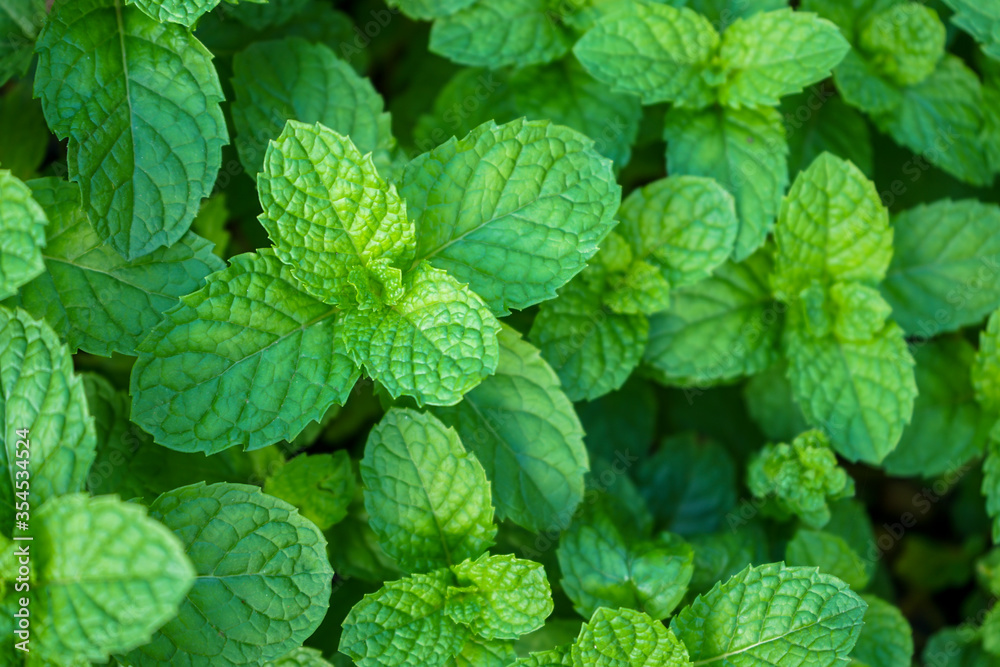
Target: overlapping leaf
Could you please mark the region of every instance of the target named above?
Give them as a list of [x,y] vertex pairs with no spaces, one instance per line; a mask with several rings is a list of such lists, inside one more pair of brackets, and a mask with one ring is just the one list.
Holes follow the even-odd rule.
[[0,233],[5,241],[0,251],[0,299],[10,296],[22,285],[28,282],[43,272],[42,250],[46,244],[45,229],[48,219],[45,211],[33,197],[32,191],[9,171],[0,169]]

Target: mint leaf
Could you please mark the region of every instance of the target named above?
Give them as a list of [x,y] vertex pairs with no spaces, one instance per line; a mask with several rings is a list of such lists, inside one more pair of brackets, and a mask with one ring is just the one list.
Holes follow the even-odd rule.
[[407,167],[400,190],[417,225],[416,263],[425,260],[471,286],[499,316],[555,297],[555,291],[583,269],[614,224],[613,218],[620,202],[620,188],[615,182],[610,161],[596,153],[592,140],[571,129],[541,121],[521,120],[498,126],[492,123],[481,125],[461,140],[452,140],[412,161]]
[[873,595],[864,595],[863,600],[869,605],[864,617],[865,623],[851,656],[852,660],[873,667],[907,667],[913,663],[914,645],[910,624],[899,610],[891,604]]
[[162,246],[170,246],[185,234],[198,210],[199,201],[210,193],[221,162],[221,148],[228,140],[220,105],[223,94],[208,50],[180,25],[158,23],[135,8],[122,7],[122,0],[60,0],[55,5],[37,43],[39,59],[35,79],[35,94],[41,98],[48,124],[61,140],[69,137],[68,160],[70,179],[80,184],[84,209],[99,236],[127,259],[134,260]]
[[3,4],[3,10],[0,14],[0,32],[5,36],[0,42],[0,85],[4,85],[13,77],[21,76],[29,69],[34,53],[34,42],[40,29],[46,20],[46,5],[44,0],[6,0]]
[[862,28],[858,36],[858,46],[873,68],[892,83],[901,86],[915,85],[925,80],[933,73],[945,52],[946,29],[934,10],[920,5],[912,7],[905,3],[892,6],[870,17]]
[[477,637],[473,637],[468,640],[460,653],[447,663],[447,667],[506,667],[515,663],[517,655],[513,647],[513,642],[504,640],[489,641]]
[[953,10],[954,14],[950,17],[950,21],[956,26],[973,36],[980,45],[986,55],[994,59],[1000,59],[1000,4],[993,0],[978,0],[974,2],[970,0],[943,0],[944,4]]
[[[336,310],[300,291],[289,269],[269,251],[235,256],[226,269],[209,277],[207,286],[184,298],[141,343],[131,382],[132,418],[160,443],[178,451],[216,453],[236,444],[255,450],[296,436],[310,421],[318,421],[331,405],[345,402],[360,372],[335,345]],[[254,382],[259,376],[271,379],[268,383]]]
[[592,665],[596,667],[643,667],[655,665],[663,667],[682,667],[690,664],[686,648],[673,632],[643,613],[629,609],[612,610],[602,607],[595,612],[589,622],[583,628],[572,648],[572,660],[574,665]]
[[811,89],[801,94],[784,98],[781,109],[785,118],[789,150],[789,172],[793,177],[806,168],[825,151],[852,162],[864,173],[870,176],[874,169],[874,150],[868,123],[859,111],[849,106],[839,97],[834,97],[831,89],[825,87]]
[[719,35],[705,17],[689,9],[660,4],[636,3],[626,11],[613,12],[599,18],[574,47],[574,54],[592,76],[611,87],[612,91],[638,95],[645,105],[668,101],[682,108],[704,108],[716,100],[710,68],[720,42]]
[[414,19],[428,20],[447,16],[474,4],[477,0],[390,0],[387,4],[391,7],[397,7],[405,14]]
[[902,103],[903,90],[899,86],[888,80],[867,60],[857,50],[851,50],[834,72],[834,80],[845,102],[869,114],[892,114]]
[[694,551],[694,573],[691,580],[690,589],[692,593],[701,594],[710,590],[716,583],[736,575],[748,564],[763,564],[769,559],[769,547],[767,538],[760,523],[755,522],[749,523],[740,516],[730,515],[727,527],[716,532],[690,536],[689,542]]
[[390,115],[385,112],[382,98],[368,79],[363,78],[345,61],[338,58],[332,49],[322,44],[313,44],[298,36],[278,41],[256,42],[234,56],[233,63],[235,97],[232,109],[236,138],[235,143],[241,162],[254,179],[264,166],[264,154],[269,140],[279,138],[287,119],[309,124],[319,123],[350,139],[362,154],[373,153],[372,158],[381,173],[387,173],[391,162],[390,152],[395,146]]
[[783,362],[771,366],[767,370],[752,377],[744,387],[743,392],[749,415],[770,441],[789,441],[802,432],[808,429],[808,425],[794,401],[791,386],[787,377],[787,366]]
[[818,667],[838,665],[846,661],[859,636],[867,604],[838,579],[810,568],[786,567],[781,563],[748,568],[698,598],[671,621],[671,629],[686,647],[694,664],[720,664],[740,667],[765,663],[780,667],[791,667],[807,662]]
[[326,613],[333,574],[326,553],[326,541],[318,529],[286,502],[262,493],[258,487],[226,483],[207,485],[199,483],[162,494],[150,507],[150,516],[163,523],[180,538],[197,574],[193,588],[182,603],[178,616],[162,627],[151,642],[126,655],[125,662],[140,667],[169,663],[197,666],[224,663],[262,663],[282,656],[303,643],[317,628]]
[[770,12],[757,13],[748,18],[738,20],[726,29],[723,35],[719,56],[728,77],[719,90],[719,98],[722,104],[733,107],[777,105],[783,96],[799,92],[807,86],[827,77],[851,47],[834,24],[814,15],[789,9]]
[[[283,25],[300,15],[311,4],[311,0],[285,0],[281,2],[270,2],[262,3],[258,0],[243,0],[232,7],[226,7],[229,14],[248,27],[257,32]],[[231,5],[235,0],[227,0]]]
[[149,516],[142,505],[120,502],[114,495],[91,499],[79,493],[57,497],[44,504],[32,518],[33,541],[31,546],[33,578],[30,589],[32,618],[37,624],[31,638],[42,658],[62,665],[106,661],[111,653],[124,652],[147,642],[155,631],[174,616],[194,580],[195,572],[178,538]]
[[466,452],[456,432],[431,415],[403,409],[393,409],[387,413],[369,435],[361,465],[361,473],[365,488],[365,507],[370,517],[369,521],[386,553],[395,559],[405,571],[418,572],[455,564],[480,555],[493,544],[496,531],[490,499],[490,486],[483,468],[472,454]]
[[356,480],[350,457],[346,451],[340,450],[331,454],[300,455],[293,458],[268,477],[263,488],[267,494],[283,500],[299,509],[302,516],[316,524],[322,530],[326,530],[346,518],[349,505],[355,494]]
[[188,232],[173,246],[158,249],[133,261],[124,260],[96,234],[81,208],[79,187],[53,177],[29,181],[34,197],[46,212],[49,222],[46,232],[49,241],[43,255],[47,272],[21,288],[15,302],[36,317],[43,318],[66,340],[70,348],[104,356],[117,352],[134,355],[141,339],[163,318],[164,312],[179,304],[179,298],[201,287],[206,276],[225,267],[206,240]]
[[1000,541],[1000,431],[995,425],[987,442],[986,454],[983,465],[983,479],[981,489],[985,499],[986,511],[991,520],[991,532],[994,542]]
[[332,664],[324,659],[322,653],[316,649],[305,647],[299,647],[282,657],[268,662],[264,663],[263,667],[332,667]]
[[800,528],[786,546],[785,559],[789,566],[817,567],[823,573],[833,575],[855,590],[862,590],[868,585],[869,575],[859,554],[854,551],[843,538],[825,531],[804,529]]
[[737,261],[745,259],[763,244],[779,211],[782,196],[788,183],[787,146],[781,115],[770,107],[730,109],[716,107],[699,111],[672,109],[666,115],[664,137],[667,142],[667,166],[670,174],[700,176],[714,178],[733,195],[740,222],[733,258]]
[[560,387],[558,378],[536,349],[511,328],[503,327],[499,334],[499,361],[495,373],[470,392],[456,406],[431,408],[434,414],[458,432],[464,444],[481,462],[491,483],[497,515],[533,531],[560,530],[573,514],[584,494],[584,475],[588,467],[587,453],[583,444],[583,431],[572,404]]
[[46,244],[45,230],[48,220],[44,210],[33,197],[31,190],[8,170],[0,170],[0,232],[5,240],[4,246],[0,251],[0,300],[15,293],[19,287],[37,277],[45,269],[42,259],[42,250]]
[[[205,14],[211,11],[219,4],[221,0],[127,0],[128,4],[135,5],[151,18],[161,22],[167,22],[176,23],[190,28]],[[226,0],[232,4],[236,4],[237,0]],[[263,0],[244,0],[250,2],[260,2]]]
[[574,663],[571,654],[571,647],[568,646],[550,650],[530,653],[527,657],[521,658],[514,662],[513,665],[523,667],[573,667]]

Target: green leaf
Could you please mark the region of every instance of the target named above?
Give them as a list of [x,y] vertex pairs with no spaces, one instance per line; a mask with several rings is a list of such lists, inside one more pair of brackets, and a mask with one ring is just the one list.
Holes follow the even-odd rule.
[[792,394],[792,389],[787,377],[787,365],[781,362],[752,377],[744,387],[743,392],[749,415],[770,441],[789,441],[802,432],[808,429],[808,425],[794,401]]
[[413,265],[424,259],[470,285],[499,316],[555,297],[556,291],[583,269],[611,228],[620,202],[620,187],[616,184],[611,162],[597,153],[592,140],[566,127],[521,119],[498,127],[491,122],[480,126],[460,141],[454,139],[416,158],[406,169],[401,192],[417,225],[417,252]]
[[70,353],[48,325],[32,318],[22,310],[0,307],[0,412],[3,418],[3,430],[0,434],[0,465],[5,479],[0,485],[0,502],[6,513],[0,520],[0,534],[10,535],[14,524],[15,489],[26,490],[22,480],[30,480],[27,500],[32,508],[39,508],[45,500],[83,490],[88,471],[94,459],[96,443],[94,425],[88,411],[83,383],[74,372]]
[[[280,26],[287,23],[305,11],[308,6],[312,4],[311,0],[286,0],[262,3],[258,0],[244,0],[234,6],[226,7],[227,13],[251,29],[259,32],[269,28]],[[230,4],[234,4],[234,0],[227,0]]]
[[956,26],[973,36],[980,45],[986,55],[994,59],[1000,59],[1000,3],[995,0],[943,0],[944,4],[953,10],[954,14],[950,17],[950,21]]
[[517,655],[513,647],[513,642],[504,640],[488,641],[475,636],[468,640],[460,653],[447,663],[445,667],[507,667],[516,661]]
[[707,17],[721,32],[728,28],[735,20],[746,18],[761,12],[788,8],[788,0],[666,0],[667,3],[677,7],[688,7]]
[[495,374],[487,378],[453,407],[434,407],[433,413],[458,432],[464,445],[479,458],[491,482],[497,515],[535,532],[564,527],[584,495],[584,475],[588,468],[587,452],[583,444],[583,431],[572,404],[561,389],[558,378],[536,349],[512,329],[505,327],[499,333],[499,361]]
[[194,582],[195,572],[179,540],[168,530],[148,516],[143,505],[122,502],[112,495],[92,499],[77,493],[49,500],[32,517],[33,540],[30,544],[32,576],[31,589],[32,651],[59,664],[105,662],[111,653],[125,652],[147,642],[158,628],[174,617],[183,598]]
[[[275,252],[305,289],[322,301],[339,306],[349,306],[359,303],[368,310],[375,304],[395,304],[401,296],[400,269],[411,256],[414,243],[414,225],[407,217],[405,204],[392,186],[379,176],[370,155],[363,156],[350,139],[320,124],[311,125],[289,120],[279,138],[268,146],[262,173],[258,177],[258,189],[263,210],[260,220],[275,245]],[[371,280],[381,284],[375,293],[371,293]]]
[[667,310],[652,316],[649,321],[650,333],[643,360],[658,381],[671,385],[701,387],[756,374],[777,361],[784,309],[771,296],[768,278],[772,265],[769,253],[760,251],[742,263],[727,262],[710,278],[672,292],[672,302]]
[[589,403],[578,405],[576,410],[585,433],[585,443],[592,456],[610,463],[619,460],[630,465],[648,452],[653,443],[657,423],[658,397],[652,384],[637,377],[627,382],[621,389]]
[[403,276],[400,295],[396,304],[383,310],[356,310],[345,312],[338,327],[339,342],[356,365],[363,365],[370,376],[379,382],[394,398],[404,394],[412,397],[421,405],[453,405],[494,371],[498,362],[498,345],[496,339],[500,324],[478,296],[446,272],[422,263]]
[[349,505],[355,494],[356,481],[350,457],[345,450],[339,450],[331,454],[298,455],[268,477],[263,488],[267,494],[283,500],[298,508],[302,516],[311,521],[324,531],[346,518]]
[[749,522],[741,516],[732,513],[727,519],[728,526],[716,532],[690,536],[689,541],[694,552],[694,572],[690,585],[690,592],[697,594],[705,593],[722,580],[727,580],[738,573],[749,564],[764,564],[769,558],[769,547],[767,537],[759,522]]
[[410,18],[421,20],[428,20],[445,17],[476,3],[476,0],[388,0],[387,4],[391,7],[396,7]]
[[0,137],[0,163],[20,179],[27,179],[33,177],[46,159],[51,138],[42,110],[41,103],[33,98],[32,83],[26,80],[22,80],[11,85],[0,99],[0,125],[6,130]]
[[724,263],[733,252],[739,226],[733,197],[713,179],[691,176],[676,176],[658,180],[634,191],[623,201],[619,215],[620,225],[616,231],[628,241],[635,257],[659,266],[666,280],[675,287],[703,280]]
[[390,115],[385,112],[382,98],[368,79],[362,77],[346,62],[337,57],[332,49],[323,44],[312,44],[299,36],[277,41],[256,42],[234,56],[233,63],[235,97],[232,108],[237,147],[243,167],[254,179],[264,166],[264,154],[269,140],[278,139],[288,119],[310,124],[319,123],[350,139],[362,154],[373,153],[372,158],[379,170],[386,174],[391,162],[390,152],[395,146]]
[[841,341],[832,337],[820,339],[792,328],[786,330],[784,343],[789,365],[789,376],[794,396],[808,422],[827,431],[836,451],[849,460],[878,464],[895,448],[906,424],[910,422],[917,390],[913,372],[914,363],[901,330],[894,323],[890,324],[868,341]]
[[985,459],[983,465],[983,479],[981,489],[985,498],[986,512],[991,519],[992,535],[994,543],[1000,542],[1000,430],[995,425],[988,440]]
[[432,415],[405,409],[391,409],[369,435],[360,467],[365,489],[365,507],[370,517],[369,521],[385,552],[395,559],[405,571],[420,572],[455,564],[482,554],[493,544],[496,532],[490,498],[490,486],[483,468],[473,454],[466,452],[458,435]]
[[530,337],[540,348],[543,356],[556,372],[568,397],[572,400],[593,400],[621,387],[641,360],[648,339],[649,325],[646,316],[615,313],[604,305],[605,297],[586,273],[564,288],[559,298],[541,306],[530,331]]
[[550,650],[530,653],[527,657],[521,658],[514,662],[513,665],[523,667],[573,667],[575,663],[573,662],[571,654],[571,647],[567,646]]
[[996,311],[990,317],[986,328],[980,333],[979,348],[972,367],[971,376],[976,399],[987,413],[993,416],[1000,414],[1000,311]]
[[694,664],[718,664],[742,667],[767,663],[776,667],[793,667],[804,664],[819,667],[831,667],[845,662],[860,633],[867,604],[841,581],[812,568],[790,567],[777,563],[748,568],[699,597],[672,620],[671,629],[685,645]]
[[786,546],[785,561],[791,566],[816,567],[822,572],[836,577],[855,590],[863,590],[869,583],[869,574],[861,558],[844,539],[829,532],[800,528]]
[[46,231],[49,241],[43,255],[47,272],[21,288],[15,302],[36,317],[43,318],[66,340],[70,348],[104,356],[117,352],[134,356],[143,337],[162,320],[164,312],[179,304],[179,298],[202,287],[206,276],[225,267],[206,240],[188,232],[170,248],[161,248],[133,261],[125,260],[98,236],[81,209],[79,188],[74,184],[54,178],[43,178],[29,182],[35,198],[47,214],[50,223]]
[[0,300],[15,293],[19,287],[35,278],[45,270],[42,258],[42,250],[46,245],[45,229],[48,221],[45,211],[33,197],[31,190],[8,170],[0,170],[0,232],[4,239],[4,245],[0,252]]
[[489,640],[504,639],[512,640],[541,628],[553,609],[551,589],[542,565],[508,555],[483,556],[474,561],[470,560],[451,566],[459,587],[450,589],[445,608],[446,614],[457,623],[468,626],[475,635]]
[[851,656],[852,660],[874,667],[908,667],[913,663],[914,644],[910,625],[899,609],[887,602],[872,595],[864,595],[863,600],[869,605],[864,617],[864,626]]
[[882,204],[875,186],[855,165],[825,152],[797,177],[783,204],[775,234],[777,246],[772,284],[779,299],[792,301],[815,281],[825,284],[841,281],[858,281],[877,285],[884,277],[891,259],[893,233],[889,226],[888,212]]
[[897,476],[930,478],[959,469],[962,465],[983,452],[988,435],[996,416],[982,410],[976,402],[969,371],[975,358],[975,349],[966,341],[956,337],[949,337],[924,343],[916,349],[914,356],[916,363],[915,376],[918,393],[914,405],[913,420],[904,430],[898,446],[883,460],[882,467],[889,475]]
[[776,110],[768,107],[737,109],[716,107],[700,111],[670,110],[666,116],[664,136],[667,142],[668,171],[673,175],[690,175],[714,178],[733,195],[740,224],[733,259],[741,262],[762,245],[770,230],[778,213],[782,196],[788,183],[787,146],[782,118]]
[[933,73],[945,52],[946,29],[934,9],[920,5],[911,6],[906,2],[888,8],[870,17],[863,26],[858,36],[858,47],[869,62],[872,68],[895,85],[904,86],[919,84]]
[[211,192],[221,161],[221,147],[229,140],[219,104],[224,97],[208,50],[184,28],[175,24],[160,24],[134,8],[122,6],[122,0],[58,0],[38,40],[39,59],[35,79],[35,94],[41,98],[49,127],[62,139],[69,138],[68,159],[70,178],[81,185],[84,209],[99,236],[130,261],[161,247],[172,245],[185,234],[197,212],[200,200]]
[[142,342],[131,379],[132,419],[152,434],[158,443],[179,451],[215,453],[237,444],[255,450],[283,440],[292,440],[310,421],[318,421],[331,405],[344,403],[360,374],[354,364],[335,348],[335,310],[300,291],[289,270],[269,250],[232,257],[228,268],[209,277],[207,286],[184,298]]
[[230,241],[231,235],[227,227],[230,217],[230,212],[225,193],[220,192],[203,201],[198,214],[192,224],[192,231],[204,238],[214,246],[212,252],[217,256],[224,259],[228,256],[227,251]]
[[932,636],[925,646],[923,653],[924,664],[933,664],[937,667],[996,667],[1000,662],[984,650],[977,634],[961,627],[952,627],[942,629]]
[[660,4],[636,3],[626,11],[613,12],[601,17],[574,46],[574,54],[592,76],[611,87],[612,91],[638,95],[646,105],[669,101],[681,108],[704,108],[716,100],[710,69],[720,43],[719,36],[708,19],[689,9]]
[[459,654],[471,635],[466,627],[451,620],[444,611],[452,576],[448,570],[437,570],[427,574],[417,574],[407,578],[386,583],[378,592],[365,596],[350,612],[344,622],[339,648],[341,652],[352,658],[359,667],[427,666],[434,667],[446,665],[449,659]]
[[286,502],[262,493],[259,487],[226,483],[207,485],[200,483],[164,493],[150,507],[150,515],[178,535],[197,572],[195,583],[182,604],[178,616],[161,628],[152,641],[126,656],[125,663],[139,667],[167,664],[181,664],[196,667],[223,664],[260,664],[282,656],[298,646],[316,630],[326,613],[333,574],[326,553],[327,544],[321,532]]
[[830,97],[834,94],[830,89],[823,87],[809,90],[802,94],[783,98],[782,109],[790,151],[789,156],[789,173],[794,176],[806,168],[825,151],[854,163],[865,175],[872,175],[874,168],[874,150],[868,123],[861,113],[848,105],[839,97]]
[[850,42],[856,42],[861,29],[880,11],[899,3],[899,0],[803,0],[800,8],[804,11],[814,12],[831,21],[837,25]]
[[835,25],[815,15],[788,8],[773,12],[757,13],[748,18],[738,20],[726,29],[723,35],[719,57],[726,73],[726,80],[719,90],[719,100],[724,105],[737,108],[780,104],[780,97],[799,92],[807,86],[826,78],[851,47]]
[[[164,449],[152,444],[152,439],[129,421],[130,400],[127,392],[119,391],[104,377],[95,373],[87,373],[82,375],[89,413],[94,417],[96,441],[96,455],[87,477],[86,488],[95,495],[116,494],[126,499],[139,498],[146,495],[146,487],[139,475],[132,474],[131,459],[142,447],[155,446],[159,455],[163,453]],[[162,456],[158,455],[159,463],[163,465]]]
[[333,664],[324,659],[322,652],[316,649],[303,646],[295,649],[280,658],[264,663],[262,667],[333,667]]
[[5,85],[10,78],[24,75],[31,63],[34,53],[34,43],[40,28],[44,25],[47,18],[47,8],[44,0],[4,0],[0,12],[0,33],[4,36],[0,43],[0,86]]
[[548,15],[550,3],[545,0],[477,0],[472,5],[435,21],[430,36],[429,50],[462,65],[487,67],[496,69],[511,65],[520,67],[551,62],[563,56],[570,48],[570,34]]
[[686,648],[673,632],[643,613],[629,609],[612,610],[607,608],[601,608],[596,611],[590,620],[583,628],[572,649],[572,664],[599,667],[684,667],[690,665]]
[[902,102],[903,90],[880,74],[872,63],[867,60],[856,50],[851,50],[834,72],[834,80],[839,91],[846,103],[869,114],[893,114]]
[[[126,0],[128,4],[136,6],[151,18],[159,22],[167,22],[176,23],[190,28],[203,16],[218,6],[221,0]],[[226,0],[232,4],[236,4],[236,0]],[[261,2],[261,0],[245,0],[251,2]]]
[[929,338],[941,333],[978,323],[1000,305],[1000,289],[994,280],[986,279],[1000,272],[997,257],[1000,252],[1000,207],[974,200],[952,201],[947,199],[928,205],[922,205],[898,215],[894,221],[894,256],[881,291],[893,308],[893,317],[908,334]]

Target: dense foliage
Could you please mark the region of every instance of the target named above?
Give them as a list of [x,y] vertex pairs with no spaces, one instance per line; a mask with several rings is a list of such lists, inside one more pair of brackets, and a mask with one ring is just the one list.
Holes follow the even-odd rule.
[[0,0],[0,466],[0,664],[163,666],[679,667],[1000,666],[1000,406],[1000,71],[1000,0],[224,0]]

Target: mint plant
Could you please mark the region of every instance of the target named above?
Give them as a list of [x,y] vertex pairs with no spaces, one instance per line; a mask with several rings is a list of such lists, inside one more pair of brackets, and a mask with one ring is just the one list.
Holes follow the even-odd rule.
[[955,0],[342,0],[0,0],[0,665],[447,667],[992,666],[1000,658],[1000,263],[998,3]]

